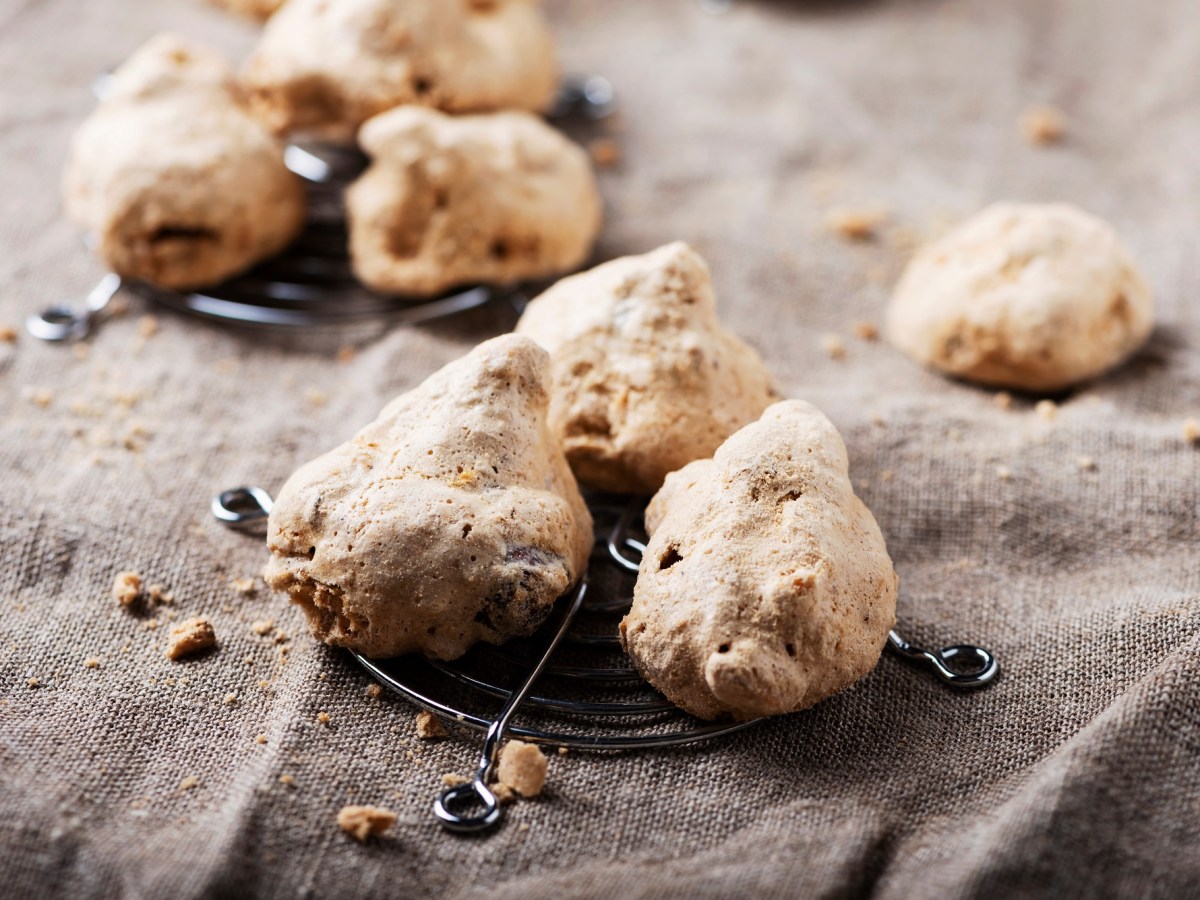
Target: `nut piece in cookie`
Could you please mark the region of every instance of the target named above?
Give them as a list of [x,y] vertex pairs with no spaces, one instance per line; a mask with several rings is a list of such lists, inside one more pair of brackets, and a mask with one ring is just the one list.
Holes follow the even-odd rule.
[[887,315],[887,335],[895,345],[919,361],[945,373],[985,385],[1029,391],[1057,391],[1098,376],[1128,358],[1146,341],[1153,327],[1153,296],[1144,278],[1108,224],[1071,206],[995,204],[921,251],[912,259],[894,292]]
[[234,84],[232,68],[215,52],[168,34],[148,42],[115,72],[99,107],[75,134],[64,179],[65,201],[70,218],[95,236],[100,257],[116,274],[170,288],[186,289],[219,283],[283,249],[299,231],[305,216],[305,194],[297,177],[284,166],[282,146],[246,109]]
[[677,241],[644,255],[617,259],[559,282],[529,304],[516,329],[552,353],[551,421],[579,481],[592,488],[623,493],[652,494],[669,474],[695,459],[708,458],[734,431],[755,420],[776,397],[769,374],[757,353],[719,323],[708,267],[700,256],[685,244]]
[[358,127],[370,117],[401,105],[423,105],[457,114],[512,109],[540,112],[549,106],[556,89],[557,71],[552,35],[536,0],[291,0],[267,23],[257,46],[243,67],[242,82],[257,113],[277,132],[300,131],[332,141],[351,142]]
[[708,460],[697,461],[670,475],[647,509],[646,526],[651,535],[635,586],[633,606],[620,627],[621,640],[638,671],[671,701],[697,717],[747,719],[805,709],[856,682],[875,667],[894,621],[898,581],[875,519],[851,489],[845,445],[830,421],[808,402],[792,400],[771,405],[759,420],[736,433]]
[[496,643],[532,632],[548,616],[554,601],[584,574],[592,543],[592,521],[565,458],[546,423],[549,356],[529,339],[507,334],[484,343],[387,406],[377,419],[346,443],[297,470],[280,491],[269,519],[267,582],[303,608],[316,638],[379,658],[416,651],[442,659],[455,659],[480,640]]
[[370,120],[359,133],[360,144],[374,161],[346,193],[351,253],[355,274],[367,285],[380,292],[428,296],[470,283],[502,283],[553,276],[578,267],[587,259],[601,224],[602,206],[588,154],[534,116],[519,111],[457,118],[419,107],[403,107]]

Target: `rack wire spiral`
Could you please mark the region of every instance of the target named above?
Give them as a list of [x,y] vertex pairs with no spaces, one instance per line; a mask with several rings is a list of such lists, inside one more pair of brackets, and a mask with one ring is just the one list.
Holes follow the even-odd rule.
[[[497,646],[479,644],[458,661],[446,662],[413,655],[375,661],[352,651],[353,658],[383,686],[421,707],[463,727],[486,733],[476,777],[472,781],[446,789],[434,802],[434,814],[448,830],[466,833],[485,831],[501,819],[502,809],[490,786],[501,741],[506,735],[535,743],[586,750],[629,750],[671,747],[708,740],[754,726],[762,719],[737,722],[703,722],[681,711],[642,680],[620,648],[616,626],[632,602],[632,585],[645,545],[638,527],[644,501],[593,496],[590,501],[598,535],[586,577],[559,605],[552,619],[533,636]],[[999,673],[999,664],[991,652],[969,644],[935,650],[914,647],[892,630],[886,646],[902,658],[925,665],[946,684],[959,690],[987,686]],[[260,488],[246,487],[224,492],[212,500],[212,514],[228,526],[246,531],[261,527],[272,508],[271,496]],[[512,724],[519,711],[525,724]],[[483,809],[478,813],[467,812],[469,806]]]

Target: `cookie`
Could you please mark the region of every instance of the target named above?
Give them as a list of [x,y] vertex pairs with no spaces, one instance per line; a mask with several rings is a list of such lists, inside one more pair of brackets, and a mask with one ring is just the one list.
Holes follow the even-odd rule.
[[557,69],[553,40],[537,0],[290,0],[268,22],[241,75],[255,109],[276,132],[300,131],[334,141],[351,142],[358,127],[371,117],[400,105],[415,104],[461,114],[509,109],[541,111],[548,107],[556,91]]
[[259,19],[266,19],[279,9],[285,0],[209,0],[209,2],[235,13]]
[[622,493],[653,494],[668,474],[697,459],[708,458],[734,431],[755,420],[776,397],[771,378],[758,354],[719,322],[709,271],[703,259],[683,242],[675,242],[644,255],[621,258],[559,282],[529,304],[516,329],[548,349],[552,355],[551,426],[558,435],[577,478],[588,487]]
[[548,356],[529,339],[508,335],[489,340],[389,404],[377,419],[344,444],[297,470],[280,491],[269,519],[267,582],[302,607],[316,638],[378,658],[416,651],[441,659],[455,659],[478,641],[497,643],[532,632],[548,615],[554,603],[585,571],[593,539],[591,519],[566,462],[546,423]]
[[770,406],[758,421],[738,431],[708,460],[697,461],[670,475],[645,512],[650,539],[636,581],[632,608],[619,627],[622,643],[640,674],[675,704],[698,717],[748,719],[805,709],[856,682],[875,667],[894,621],[898,581],[875,519],[851,489],[845,445],[830,421],[809,403],[791,399]]
[[116,274],[169,288],[188,289],[219,283],[283,249],[299,231],[305,218],[305,192],[297,177],[284,166],[282,147],[242,104],[230,65],[213,51],[169,34],[153,38],[114,73],[102,103],[75,134],[64,179],[65,202],[71,218],[94,235],[100,257]]
[[891,342],[915,359],[949,375],[986,385],[1029,391],[1057,391],[1096,377],[1125,361],[1145,342],[1153,329],[1153,299],[1148,284],[1110,226],[1103,221],[1066,204],[1036,205],[996,204],[918,253],[908,266],[894,292],[887,315],[887,332]]
[[478,283],[502,283],[553,276],[578,267],[587,259],[602,222],[602,206],[588,154],[534,116],[519,112],[457,117],[418,107],[403,107],[369,120],[360,132],[360,144],[374,161],[346,193],[352,262],[357,277],[370,287],[383,293],[431,296],[456,286]]

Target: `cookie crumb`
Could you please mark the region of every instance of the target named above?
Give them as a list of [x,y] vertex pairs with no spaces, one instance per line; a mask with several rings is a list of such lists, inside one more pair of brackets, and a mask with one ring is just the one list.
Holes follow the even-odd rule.
[[1046,145],[1058,142],[1064,137],[1066,129],[1065,116],[1058,110],[1045,104],[1028,108],[1019,119],[1020,130],[1028,142],[1037,145]]
[[159,329],[159,322],[156,316],[150,315],[143,315],[138,321],[137,330],[138,336],[144,339],[148,339],[156,335]]
[[281,784],[291,787],[295,785],[295,777],[290,774],[281,774],[278,779]]
[[216,646],[217,641],[214,629],[210,622],[205,617],[194,617],[171,629],[166,656],[173,661]]
[[260,733],[254,739],[255,743],[260,745],[264,745],[269,741],[265,733]]
[[30,402],[42,408],[48,407],[53,403],[54,397],[53,392],[47,389],[34,389],[27,394],[28,398]]
[[337,815],[337,822],[340,828],[363,844],[372,836],[380,835],[393,825],[397,818],[395,813],[387,809],[370,806],[349,805],[342,808]]
[[602,137],[590,141],[587,146],[588,151],[596,168],[612,168],[620,162],[621,152],[619,143],[611,137]]
[[233,579],[230,584],[234,591],[243,594],[252,594],[256,592],[257,585],[255,577],[250,576]]
[[497,771],[499,781],[509,786],[525,797],[533,797],[539,795],[545,783],[548,766],[548,760],[537,745],[517,740],[510,740],[501,751]]
[[329,398],[328,394],[323,391],[316,389],[309,389],[305,391],[305,399],[311,406],[318,407],[324,407],[328,402]]
[[382,687],[379,684],[373,683],[366,687],[365,692],[370,699],[379,699],[383,693]]
[[331,719],[330,715],[326,712],[322,711],[317,714],[316,720],[319,724],[324,725],[328,725]]
[[264,636],[274,630],[275,624],[273,619],[257,620],[251,624],[251,629],[256,635]]
[[529,823],[523,822],[518,825],[518,832],[527,832],[530,827]]
[[827,228],[841,238],[853,241],[865,241],[874,238],[877,231],[890,217],[885,209],[849,209],[839,208],[830,211],[825,220]]
[[355,347],[348,345],[343,345],[338,350],[336,356],[337,361],[344,364],[353,361],[357,355],[357,351]]
[[84,660],[84,667],[91,669],[95,669],[100,667],[100,660],[96,658],[92,657]]
[[135,571],[124,571],[117,574],[113,582],[112,595],[122,606],[129,607],[142,595],[142,583],[140,574]]
[[1191,445],[1200,445],[1200,420],[1193,418],[1189,418],[1184,421],[1182,428],[1182,435],[1185,442]]
[[1047,422],[1052,421],[1057,417],[1058,411],[1058,406],[1054,401],[1046,399],[1038,402],[1035,407],[1035,411],[1039,418]]
[[821,345],[823,350],[829,358],[836,360],[844,359],[846,355],[846,349],[844,343],[840,337],[834,334],[825,334],[821,336]]
[[490,788],[500,804],[501,805],[508,805],[516,801],[519,796],[515,790],[508,785],[502,782],[498,782],[490,786]]
[[996,474],[999,479],[1003,481],[1011,480],[1013,476],[1012,470],[1007,466],[1001,465],[996,467]]
[[878,340],[879,336],[879,332],[878,328],[874,323],[866,321],[859,321],[854,324],[854,331],[857,337],[862,340],[868,342],[874,342]]
[[174,597],[172,593],[167,592],[162,584],[151,584],[147,589],[147,596],[150,601],[156,604],[169,604],[174,601]]
[[7,343],[16,343],[18,336],[18,332],[12,326],[4,325],[0,327],[0,342]]
[[269,689],[271,685],[269,681],[265,680],[259,680],[258,685],[259,688],[264,690]]
[[225,696],[224,701],[225,705],[236,705],[238,701],[237,695],[231,691]]
[[447,733],[441,721],[434,715],[428,711],[422,710],[417,715],[415,720],[417,737],[422,740],[434,740],[447,737]]
[[556,749],[559,756],[566,756],[569,752],[569,748],[565,746],[561,746]]
[[1097,463],[1091,456],[1080,456],[1076,458],[1076,462],[1079,469],[1083,471],[1095,471],[1097,468]]
[[179,786],[179,791],[186,791],[196,788],[200,783],[200,778],[194,775],[190,775],[182,779]]
[[156,630],[159,626],[159,620],[156,618],[151,618],[144,621],[142,624],[143,629],[149,631]]
[[1010,410],[1013,404],[1013,397],[1009,392],[1001,391],[994,395],[993,400],[994,405],[1003,410]]
[[447,787],[456,787],[471,782],[473,779],[458,774],[450,773],[446,773],[441,776],[442,783]]
[[30,688],[37,688],[40,686],[40,682],[38,678],[34,677],[29,677],[27,680],[27,686]]

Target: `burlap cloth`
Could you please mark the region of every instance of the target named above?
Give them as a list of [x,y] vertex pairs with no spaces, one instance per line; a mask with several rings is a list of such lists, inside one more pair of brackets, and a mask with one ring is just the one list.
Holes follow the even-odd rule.
[[[609,215],[600,256],[643,251],[675,237],[689,240],[711,261],[724,318],[760,348],[790,394],[817,402],[844,433],[859,491],[877,516],[902,578],[900,628],[922,643],[982,642],[1002,656],[1006,674],[988,691],[960,696],[889,655],[864,683],[816,708],[692,750],[553,758],[546,796],[511,808],[505,826],[484,840],[442,834],[428,812],[442,773],[469,769],[477,742],[415,746],[412,709],[402,700],[372,700],[355,665],[307,637],[298,611],[266,593],[237,595],[229,581],[261,570],[262,546],[210,522],[206,504],[215,490],[249,481],[275,489],[296,465],[345,438],[390,398],[512,321],[494,314],[386,334],[352,358],[157,311],[158,333],[141,337],[142,300],[78,351],[22,338],[0,346],[0,894],[7,896],[843,896],[1193,896],[1200,892],[1200,563],[1197,500],[1200,453],[1182,441],[1183,419],[1200,414],[1200,328],[1194,306],[1199,274],[1200,10],[1193,1],[737,2],[721,16],[686,0],[551,3],[569,69],[606,73],[621,92],[621,164],[602,175]],[[1042,421],[1025,398],[1002,410],[989,393],[930,375],[885,345],[853,337],[853,322],[878,321],[891,282],[914,242],[995,199],[1070,200],[1115,222],[1159,296],[1160,326],[1149,346],[1124,370],[1061,399],[1056,420]],[[94,104],[87,81],[159,30],[176,29],[244,53],[254,27],[186,0],[10,0],[0,6],[0,324],[87,289],[101,273],[61,214],[57,186],[69,135]],[[132,567],[175,594],[154,631],[109,596],[114,572]],[[184,664],[163,658],[168,620],[202,612],[216,623],[220,651]],[[893,216],[876,241],[853,245],[828,234],[823,219],[835,205],[889,207]],[[333,823],[345,802],[384,804],[401,815],[390,837],[360,847]],[[1033,148],[1018,135],[1018,115],[1039,100],[1066,110],[1070,136],[1060,147]],[[249,624],[271,616],[292,636],[286,658]],[[823,333],[843,335],[845,359],[822,352]]]

